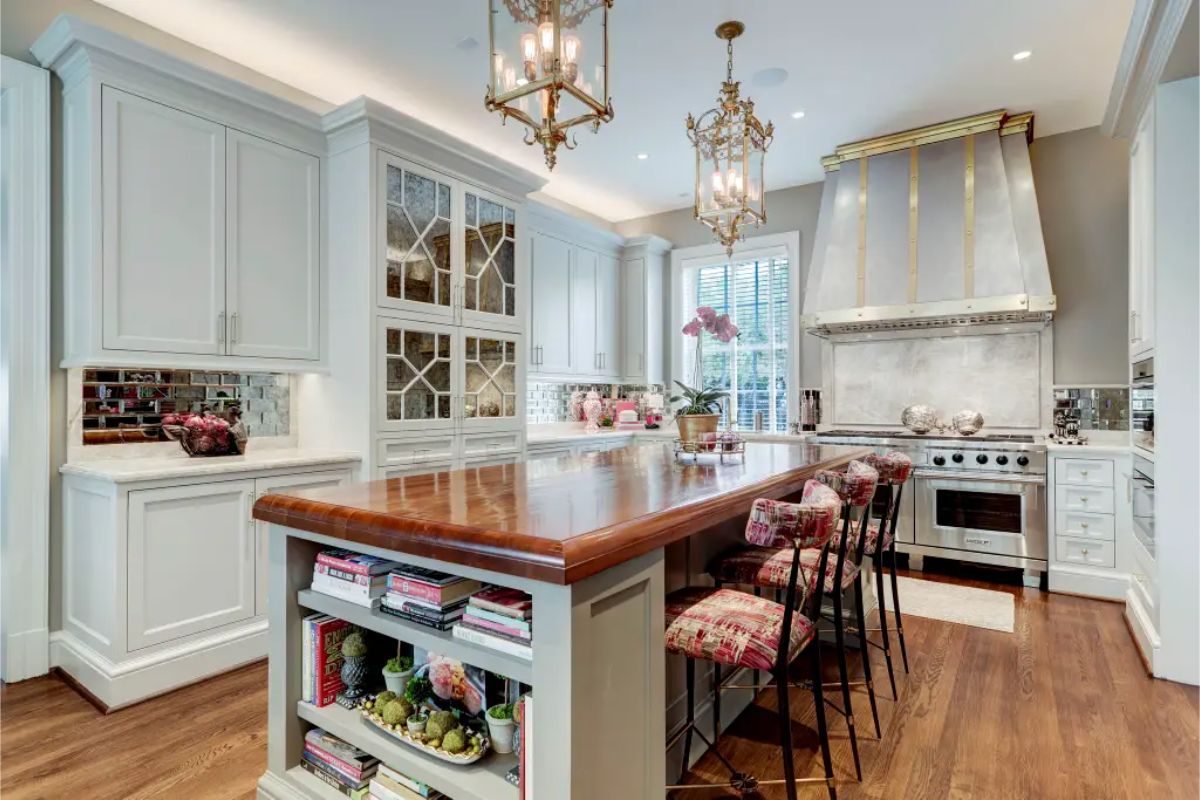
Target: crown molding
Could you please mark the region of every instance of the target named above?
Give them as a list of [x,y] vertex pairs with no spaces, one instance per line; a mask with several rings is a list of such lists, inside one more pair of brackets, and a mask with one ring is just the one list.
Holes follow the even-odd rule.
[[1148,105],[1159,82],[1189,10],[1194,0],[1137,0],[1128,28],[1101,128],[1105,135],[1121,138],[1132,138],[1141,117]]
[[473,183],[482,184],[512,198],[522,200],[531,192],[541,189],[547,182],[545,178],[496,156],[485,150],[453,136],[404,112],[365,96],[360,96],[325,114],[321,120],[321,126],[329,140],[329,151],[331,155],[369,141],[399,156],[435,167],[456,177]]
[[527,206],[527,223],[531,229],[554,236],[562,237],[568,239],[573,243],[605,251],[610,254],[616,254],[627,244],[626,239],[618,233],[600,228],[587,221],[561,210],[536,201],[530,201]]
[[632,237],[625,240],[624,246],[626,250],[641,248],[645,249],[651,254],[665,254],[673,249],[673,243],[657,235],[650,234]]

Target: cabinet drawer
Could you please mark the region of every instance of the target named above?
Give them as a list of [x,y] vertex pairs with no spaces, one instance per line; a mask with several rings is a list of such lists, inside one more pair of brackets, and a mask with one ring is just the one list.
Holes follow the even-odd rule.
[[1075,511],[1061,511],[1057,511],[1056,530],[1057,535],[1079,538],[1094,539],[1099,539],[1111,541],[1115,540],[1114,516],[1110,515]]
[[502,455],[477,457],[463,460],[462,467],[465,471],[479,468],[509,465],[514,465],[518,463],[523,459],[521,453],[510,453]]
[[1104,514],[1112,514],[1114,506],[1114,496],[1112,488],[1091,488],[1079,486],[1060,486],[1056,488],[1057,511],[1081,511]]
[[1088,539],[1080,539],[1058,536],[1056,540],[1058,562],[1080,564],[1097,567],[1115,567],[1114,544],[1110,542]]
[[572,448],[569,446],[557,446],[555,447],[540,447],[536,448],[532,447],[528,448],[526,456],[526,461],[532,461],[542,459],[555,459],[572,455]]
[[594,452],[605,452],[624,447],[630,444],[632,440],[630,436],[623,436],[617,437],[612,434],[598,434],[604,438],[600,441],[591,441],[578,445],[578,451],[580,454]]
[[377,444],[377,465],[381,467],[407,466],[432,462],[451,461],[455,456],[456,437],[450,433],[438,436],[400,439],[380,439]]
[[518,451],[522,448],[522,435],[520,431],[473,434],[466,434],[462,436],[462,457],[469,458]]
[[1088,486],[1111,487],[1113,483],[1114,468],[1112,460],[1086,459],[1057,459],[1056,464],[1056,470],[1055,479],[1057,484]]
[[385,479],[412,476],[438,472],[452,471],[455,467],[453,461],[429,461],[400,466],[382,466],[378,468],[378,478]]

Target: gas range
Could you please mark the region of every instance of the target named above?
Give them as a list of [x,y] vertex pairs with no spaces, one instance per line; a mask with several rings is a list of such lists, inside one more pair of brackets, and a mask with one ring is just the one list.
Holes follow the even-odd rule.
[[915,468],[925,471],[1008,473],[1034,475],[1044,475],[1046,471],[1046,446],[1031,435],[1017,434],[992,434],[967,436],[939,434],[918,434],[906,431],[833,430],[817,433],[816,438],[819,443],[862,445],[903,451],[913,459]]

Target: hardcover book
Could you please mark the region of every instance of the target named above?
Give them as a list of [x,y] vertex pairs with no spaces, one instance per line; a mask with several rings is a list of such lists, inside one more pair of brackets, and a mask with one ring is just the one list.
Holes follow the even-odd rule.
[[468,611],[462,618],[462,623],[482,630],[496,633],[516,641],[531,641],[531,633],[527,631],[487,619],[478,617]]
[[381,762],[378,769],[378,775],[387,780],[407,788],[423,798],[440,798],[445,796],[425,784],[406,775]]
[[418,600],[441,606],[449,605],[466,598],[483,586],[479,581],[462,579],[450,584],[444,585],[428,583],[393,573],[389,576],[388,591],[395,594],[405,595]]
[[369,796],[369,787],[365,785],[356,789],[341,783],[337,778],[332,776],[310,761],[302,759],[300,767],[352,800],[366,800]]
[[342,549],[327,549],[318,554],[316,563],[323,564],[354,574],[371,575],[384,574],[399,566],[397,562]]
[[469,605],[478,607],[488,611],[523,620],[529,619],[532,613],[532,599],[530,595],[519,590],[496,586],[491,586],[473,594],[469,601]]
[[379,763],[379,759],[320,728],[313,728],[305,734],[305,750],[343,774],[357,780],[367,777]]
[[532,660],[532,649],[529,644],[517,642],[495,633],[477,629],[460,622],[453,627],[453,637],[464,641],[528,660]]
[[429,618],[416,615],[385,605],[381,605],[379,610],[388,615],[430,628],[441,631],[449,630],[456,624],[456,620],[450,619],[443,621],[433,620]]

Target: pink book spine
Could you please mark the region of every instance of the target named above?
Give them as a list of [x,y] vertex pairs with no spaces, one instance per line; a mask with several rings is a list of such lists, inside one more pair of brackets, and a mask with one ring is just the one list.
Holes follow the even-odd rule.
[[501,624],[472,615],[468,612],[464,617],[464,621],[469,621],[470,624],[526,640],[531,640],[531,634],[522,630],[502,625]]
[[325,750],[312,742],[306,742],[305,748],[311,753],[326,762],[334,766],[349,776],[357,780],[361,779],[362,771],[360,767],[352,765]]
[[411,596],[440,606],[442,595],[440,588],[402,578],[392,577],[389,581],[389,589],[394,592]]
[[345,560],[330,556],[324,553],[320,553],[317,557],[317,563],[326,565],[349,572],[362,575],[367,575],[368,571],[366,565]]

